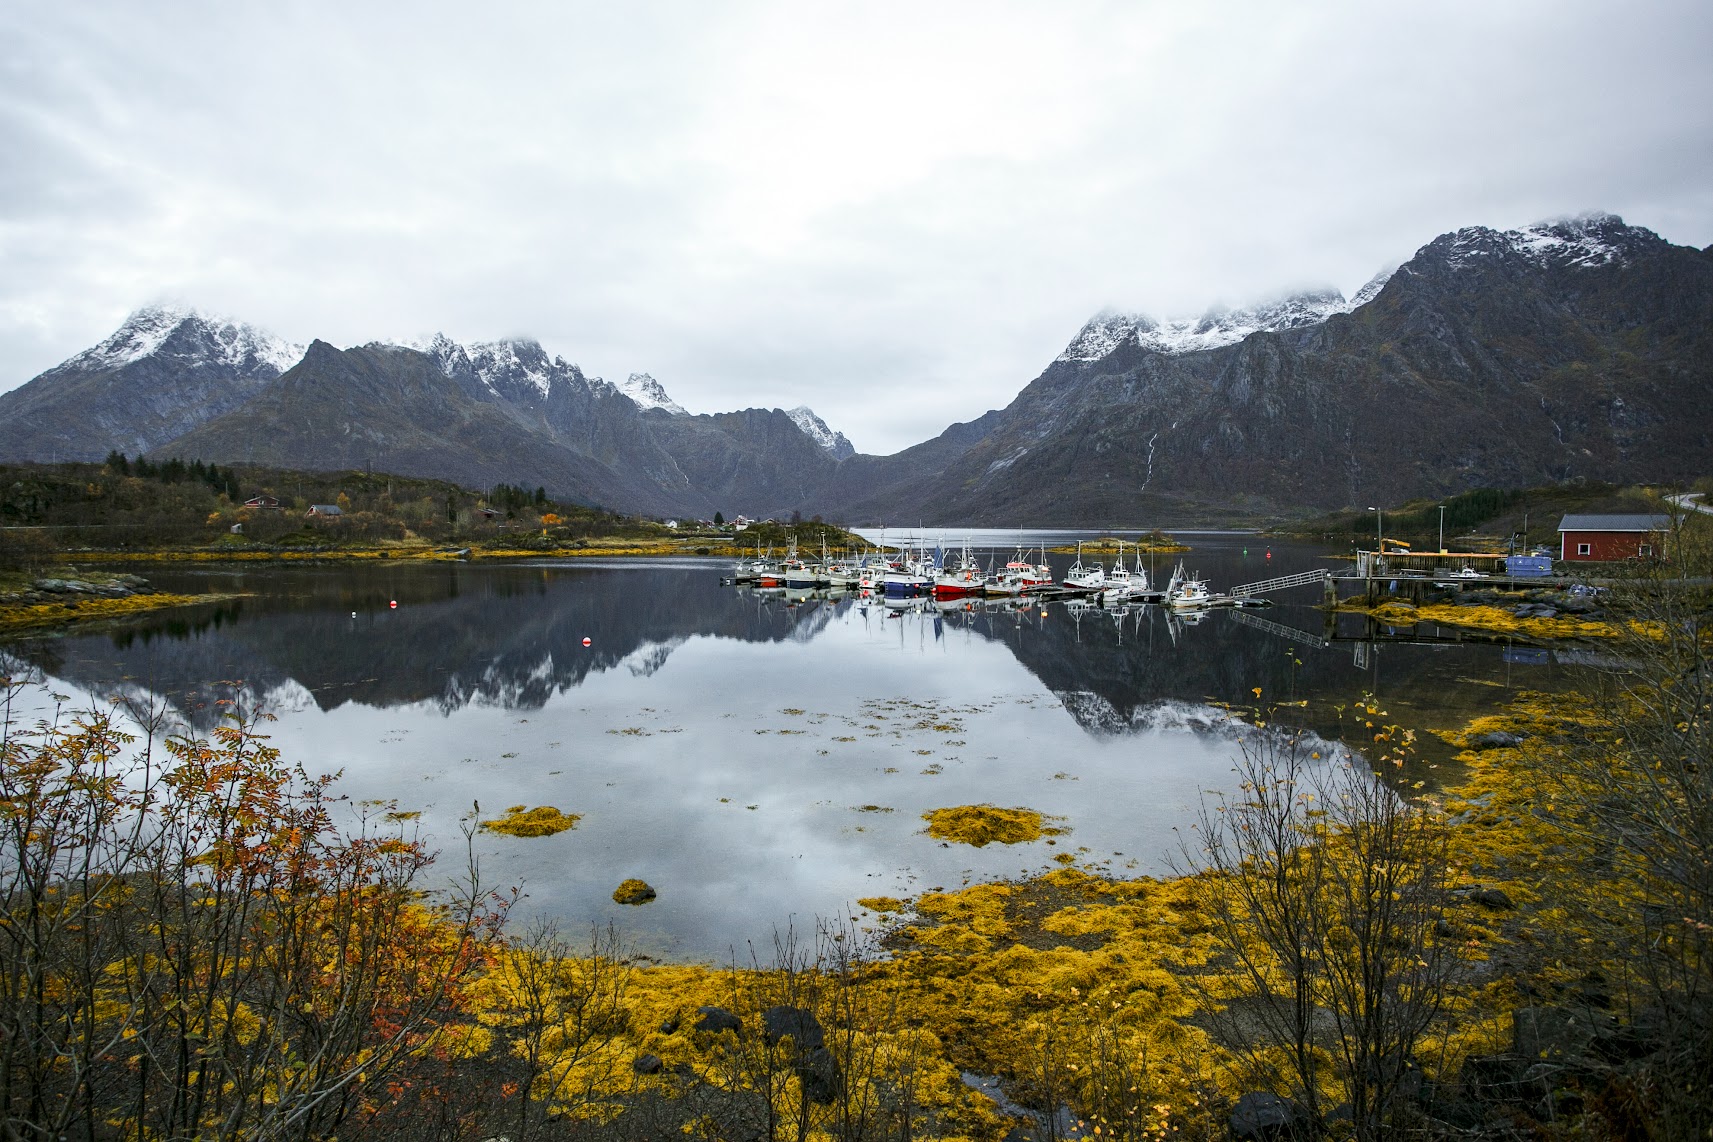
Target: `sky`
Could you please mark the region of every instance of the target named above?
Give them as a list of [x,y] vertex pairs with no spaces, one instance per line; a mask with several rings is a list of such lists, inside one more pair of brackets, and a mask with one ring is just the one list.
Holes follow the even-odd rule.
[[1713,244],[1713,3],[1323,3],[663,3],[272,3],[7,0],[0,24],[0,392],[106,337],[135,307],[167,301],[244,320],[295,341],[349,345],[442,332],[463,342],[523,336],[609,380],[648,371],[690,412],[808,404],[864,452],[891,453],[1008,402],[1103,308],[1177,317],[1329,284],[1348,293],[1443,232],[1472,224],[1504,227],[1606,209],[1682,245]]

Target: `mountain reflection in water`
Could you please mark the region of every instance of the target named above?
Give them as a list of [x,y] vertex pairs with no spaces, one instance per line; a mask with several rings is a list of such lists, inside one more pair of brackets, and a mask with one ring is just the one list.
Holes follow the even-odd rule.
[[[959,606],[900,614],[877,602],[757,593],[720,584],[723,562],[690,560],[189,570],[149,573],[161,589],[251,592],[233,603],[133,621],[113,632],[22,640],[2,652],[47,676],[39,692],[78,690],[88,699],[162,700],[198,731],[219,715],[211,697],[227,682],[278,716],[267,730],[289,758],[314,771],[341,769],[352,797],[397,799],[442,846],[457,843],[457,821],[479,800],[487,817],[513,803],[552,804],[585,818],[573,831],[544,839],[477,838],[490,879],[525,883],[530,907],[582,922],[616,917],[656,951],[718,959],[790,918],[832,914],[861,896],[892,895],[1039,870],[1065,851],[1116,871],[1155,871],[1204,790],[1227,782],[1235,728],[1218,704],[1327,695],[1342,701],[1379,680],[1397,691],[1560,669],[1514,666],[1495,646],[1385,647],[1385,673],[1346,644],[1321,649],[1218,613],[1195,625],[1174,624],[1156,607],[1114,614],[1096,608]],[[1073,831],[1057,844],[945,848],[918,831],[928,808],[983,802],[1027,806],[1064,817]],[[1198,544],[1198,565],[1221,585],[1313,564],[1313,550],[1279,547],[1264,565],[1230,541]],[[649,880],[661,898],[640,910],[612,904],[611,889],[629,875]],[[1266,615],[1278,627],[1323,630],[1318,611],[1281,605]]]

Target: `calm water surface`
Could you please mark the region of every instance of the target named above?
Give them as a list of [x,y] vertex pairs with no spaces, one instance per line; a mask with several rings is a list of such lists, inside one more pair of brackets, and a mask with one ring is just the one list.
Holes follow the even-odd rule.
[[[1351,618],[1330,639],[1313,590],[1258,613],[1213,612],[1197,624],[1172,621],[1156,607],[1115,614],[1060,604],[901,613],[877,603],[760,593],[721,585],[721,560],[173,569],[144,570],[163,589],[250,592],[233,603],[141,619],[115,631],[13,642],[0,652],[41,676],[31,701],[45,708],[50,694],[168,704],[176,716],[206,730],[223,679],[275,714],[273,742],[312,771],[343,769],[343,791],[421,811],[421,829],[444,849],[456,850],[459,820],[479,802],[484,818],[515,804],[551,804],[583,816],[576,829],[547,839],[477,838],[486,878],[525,887],[525,908],[580,922],[613,918],[656,955],[720,960],[794,919],[801,928],[866,896],[896,895],[1043,870],[1059,852],[1116,872],[1159,872],[1203,791],[1227,786],[1235,732],[1217,703],[1253,701],[1252,686],[1284,701],[1375,692],[1390,702],[1476,707],[1513,688],[1563,685],[1572,668],[1546,652],[1485,643],[1413,645],[1366,642]],[[927,809],[979,802],[1024,806],[1062,817],[1072,831],[1055,844],[945,846],[920,832]],[[1186,563],[1219,588],[1325,564],[1318,550],[1226,533],[1193,535]],[[612,888],[633,875],[655,885],[660,899],[640,909],[613,904]],[[1011,548],[1012,532],[981,539]]]

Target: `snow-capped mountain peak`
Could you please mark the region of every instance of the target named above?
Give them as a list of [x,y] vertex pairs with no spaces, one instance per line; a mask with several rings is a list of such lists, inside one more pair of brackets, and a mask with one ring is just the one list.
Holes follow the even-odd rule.
[[842,433],[833,430],[807,406],[799,406],[786,412],[800,430],[825,451],[837,459],[843,459],[855,454],[855,448]]
[[1654,244],[1665,244],[1665,240],[1645,228],[1628,226],[1620,217],[1605,212],[1592,212],[1577,216],[1547,220],[1513,230],[1499,231],[1483,226],[1467,227],[1436,240],[1423,249],[1442,249],[1447,262],[1455,269],[1467,268],[1490,258],[1517,255],[1539,267],[1592,267],[1627,263],[1631,255]]
[[1399,265],[1394,263],[1384,268],[1360,288],[1349,300],[1349,309],[1353,311],[1373,300],[1397,272]]
[[1103,310],[1089,321],[1058,357],[1059,361],[1089,361],[1102,359],[1135,333],[1144,322],[1151,329],[1156,324],[1144,314]]
[[[161,352],[193,355],[247,374],[256,373],[277,376],[300,361],[306,349],[260,329],[183,306],[153,305],[137,309],[105,340],[65,361],[59,368],[98,370],[117,368]],[[175,335],[182,335],[183,341],[175,341]]]
[[510,339],[464,345],[440,332],[432,336],[375,344],[418,351],[430,357],[447,377],[454,378],[471,378],[490,392],[513,399],[522,394],[529,403],[549,395],[556,380],[583,379],[580,369],[558,357],[550,358],[539,343],[530,339]]
[[1254,333],[1299,328],[1320,324],[1335,314],[1347,312],[1359,303],[1347,301],[1339,290],[1325,287],[1287,295],[1240,309],[1213,306],[1199,316],[1158,321],[1145,314],[1104,311],[1089,321],[1060,355],[1059,361],[1090,361],[1102,359],[1127,341],[1153,351],[1173,355],[1215,348],[1240,341]]
[[631,373],[625,381],[614,384],[615,388],[643,409],[660,408],[674,415],[688,415],[687,411],[670,397],[660,382],[647,373]]
[[554,373],[568,368],[562,360],[549,358],[539,343],[524,338],[471,344],[467,350],[474,371],[487,387],[497,392],[502,385],[512,386],[525,385],[545,399],[551,388]]

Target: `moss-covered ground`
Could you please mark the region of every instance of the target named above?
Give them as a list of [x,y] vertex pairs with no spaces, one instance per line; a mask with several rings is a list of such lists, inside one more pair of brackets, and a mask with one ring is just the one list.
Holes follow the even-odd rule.
[[[1239,976],[1222,958],[1204,907],[1206,883],[1195,877],[1118,879],[1073,866],[1012,882],[984,883],[907,898],[860,899],[850,920],[878,942],[842,979],[865,994],[875,1019],[862,1030],[879,1060],[909,1057],[924,1115],[938,1127],[922,1136],[998,1139],[1011,1127],[996,1105],[958,1080],[960,1072],[1000,1076],[1014,1099],[1034,1106],[1060,1099],[1148,1118],[1149,1130],[1129,1137],[1199,1136],[1218,1131],[1223,1111],[1239,1093],[1229,1055],[1199,1014],[1208,997],[1236,1001]],[[1461,964],[1448,1005],[1417,1053],[1428,1078],[1454,1079],[1466,1057],[1505,1050],[1510,1038],[1509,1013],[1546,989],[1575,985],[1563,949],[1581,940],[1578,898],[1603,890],[1570,866],[1577,850],[1556,832],[1554,755],[1567,732],[1595,715],[1578,696],[1531,693],[1435,737],[1456,754],[1463,779],[1423,806],[1446,815],[1456,854],[1442,939]],[[681,1089],[687,1075],[717,1080],[726,1048],[692,1028],[697,1007],[717,1004],[746,1015],[744,1005],[780,979],[766,969],[654,964],[636,969],[626,1000],[625,1028],[613,1057],[657,1056],[676,1077],[657,1083],[662,1094]],[[1039,814],[977,806],[952,811],[959,832],[972,821],[1040,829]],[[1502,892],[1505,906],[1476,902],[1482,889]],[[625,1066],[612,1081],[629,1092],[636,1077]],[[1379,724],[1386,712],[1370,703],[1363,713]],[[504,992],[493,990],[487,1002],[504,1004]]]
[[238,596],[228,593],[187,595],[167,593],[152,593],[119,598],[77,597],[61,602],[44,602],[17,604],[0,604],[0,633],[58,627],[66,624],[125,618],[136,614],[171,608],[222,602]]

